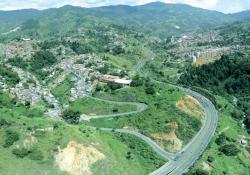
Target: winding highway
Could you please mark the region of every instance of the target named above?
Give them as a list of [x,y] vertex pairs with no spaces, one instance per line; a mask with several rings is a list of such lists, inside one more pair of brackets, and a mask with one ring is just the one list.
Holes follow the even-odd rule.
[[151,173],[150,175],[178,175],[182,174],[188,170],[202,154],[205,150],[212,138],[216,130],[218,121],[218,115],[215,107],[210,100],[200,94],[189,89],[178,87],[181,90],[192,96],[198,100],[203,108],[205,113],[205,121],[203,126],[201,129],[188,145],[182,150],[178,153],[176,153],[176,156],[174,160],[171,160],[159,169]]
[[[112,131],[129,134],[133,135],[143,140],[159,155],[169,161],[164,165],[150,174],[151,175],[180,175],[186,172],[195,162],[203,153],[210,142],[215,133],[217,126],[218,120],[218,116],[217,111],[213,103],[208,99],[202,95],[189,89],[173,85],[170,86],[177,88],[198,100],[205,113],[205,120],[203,125],[200,131],[196,135],[180,152],[176,153],[170,153],[161,148],[158,144],[148,137],[138,132],[125,129],[100,128],[101,130],[106,131]],[[142,103],[122,102],[118,102],[100,99],[94,97],[90,97],[93,99],[109,103],[124,104],[130,104],[138,106],[136,111],[117,114],[108,115],[90,116],[82,116],[81,120],[85,120],[101,118],[107,118],[120,117],[124,116],[127,117],[130,115],[137,113],[142,112],[147,109],[147,105]],[[154,60],[155,54],[149,50],[148,55],[148,59],[143,60],[138,62],[138,64],[134,67],[134,71],[140,72],[145,64],[150,60]],[[159,83],[163,84],[163,82],[155,81],[155,83]]]
[[[136,136],[143,140],[159,155],[169,161],[164,165],[155,171],[149,174],[152,175],[178,175],[182,174],[188,170],[202,154],[208,145],[212,138],[216,130],[217,126],[218,119],[218,115],[215,107],[210,100],[200,94],[189,89],[184,88],[172,85],[172,86],[179,89],[187,94],[192,96],[198,100],[203,109],[205,113],[205,120],[203,125],[201,129],[192,140],[189,144],[184,147],[180,152],[176,153],[170,153],[161,148],[158,144],[148,137],[138,132],[125,129],[102,128],[98,129],[105,131],[112,131],[129,134]],[[120,117],[125,116],[123,117],[128,117],[133,114],[137,113],[142,112],[147,109],[147,105],[142,103],[128,102],[120,102],[105,100],[93,97],[89,97],[96,100],[114,104],[114,103],[119,104],[129,104],[138,106],[136,111],[123,113],[107,115],[89,116],[82,116],[81,120],[85,120],[94,119]],[[163,82],[154,81],[157,83],[161,83]]]

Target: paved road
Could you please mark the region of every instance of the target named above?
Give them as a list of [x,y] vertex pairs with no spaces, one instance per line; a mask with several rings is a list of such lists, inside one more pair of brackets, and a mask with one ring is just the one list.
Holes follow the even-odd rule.
[[[157,170],[149,174],[152,175],[180,175],[187,171],[195,162],[202,154],[208,145],[214,135],[217,127],[218,119],[218,115],[215,107],[210,100],[200,94],[189,89],[184,88],[172,85],[176,88],[178,88],[181,90],[197,99],[200,103],[205,113],[205,121],[201,129],[188,145],[185,146],[180,152],[176,153],[169,153],[164,150],[152,140],[144,135],[138,132],[124,129],[116,129],[115,131],[117,132],[131,134],[140,138],[150,145],[155,152],[164,158],[169,160],[167,163]],[[139,106],[138,110],[129,113],[117,114],[111,116],[109,115],[97,116],[97,118],[113,117],[120,116],[126,116],[146,110],[147,106],[140,106],[143,104],[137,103],[139,104],[132,103]],[[155,57],[155,55],[151,50],[148,55],[148,59],[139,62],[134,68],[135,72],[140,72],[143,67],[147,61],[153,60]],[[113,131],[113,129],[107,128],[101,128],[101,130],[108,131]],[[104,100],[104,101],[114,103],[125,104],[122,102],[116,102],[108,101]],[[163,82],[155,81],[157,83],[161,83]]]
[[202,106],[205,112],[205,120],[204,124],[202,128],[193,139],[183,150],[176,154],[175,160],[171,160],[159,169],[149,175],[167,175],[165,174],[174,175],[178,175],[182,174],[188,170],[202,154],[208,145],[212,138],[214,134],[217,127],[218,117],[217,111],[211,101],[206,98],[200,94],[188,89],[183,88],[179,88],[188,94],[192,96],[198,100]]
[[170,153],[161,148],[158,144],[148,137],[138,132],[125,129],[115,129],[115,130],[108,128],[100,128],[101,130],[106,131],[114,131],[116,132],[129,134],[133,135],[145,141],[156,153],[162,157],[167,160],[174,160],[176,156],[174,153]]
[[146,110],[148,107],[147,105],[143,103],[131,102],[121,102],[106,100],[97,98],[90,96],[87,97],[98,101],[99,101],[111,104],[124,105],[132,105],[136,106],[137,109],[134,111],[127,112],[114,114],[104,115],[89,116],[84,114],[81,116],[80,121],[93,119],[108,118],[117,117],[128,116],[133,114],[140,113]]

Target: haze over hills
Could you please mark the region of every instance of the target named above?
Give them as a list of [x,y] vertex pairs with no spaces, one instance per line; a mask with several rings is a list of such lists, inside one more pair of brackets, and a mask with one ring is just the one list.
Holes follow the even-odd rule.
[[[95,25],[117,24],[132,27],[145,33],[161,36],[169,36],[174,34],[178,34],[189,31],[203,29],[209,27],[213,27],[232,22],[239,18],[238,15],[227,15],[216,11],[212,11],[181,4],[167,4],[159,2],[155,2],[139,6],[128,6],[124,5],[89,8],[76,7],[68,5],[57,9],[49,9],[41,11],[37,10],[2,11],[1,10],[0,25],[1,23],[0,31],[6,32],[18,26],[22,25],[26,29],[31,29],[35,27],[38,34],[42,36],[57,33],[65,33],[75,31],[82,27],[89,27]],[[32,21],[25,22],[30,19],[34,19],[36,25],[29,23]],[[31,25],[27,27],[24,25]]]
[[231,16],[235,18],[240,20],[243,19],[249,19],[250,17],[250,10],[245,10],[247,11],[243,11],[238,13],[231,14]]

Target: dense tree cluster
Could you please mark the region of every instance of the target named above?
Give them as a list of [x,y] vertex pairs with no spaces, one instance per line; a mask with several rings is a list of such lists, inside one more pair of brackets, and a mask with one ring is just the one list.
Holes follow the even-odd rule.
[[13,66],[18,67],[24,69],[26,69],[28,65],[21,57],[16,57],[12,59],[7,60],[9,61],[7,62]]
[[80,117],[81,113],[78,111],[69,110],[65,110],[63,113],[63,119],[67,122],[71,124],[78,124],[79,122]]
[[250,57],[239,57],[235,55],[231,57],[223,55],[220,60],[218,60],[213,63],[205,65],[198,67],[188,67],[187,72],[180,77],[180,83],[193,86],[199,86],[207,88],[219,93],[224,93],[225,91],[232,94],[235,93],[249,93],[250,81]]
[[[250,91],[250,56],[246,56],[241,53],[236,53],[229,56],[222,56],[220,60],[218,60],[213,63],[207,65],[203,65],[199,67],[189,67],[185,73],[181,76],[179,82],[185,85],[192,86],[196,86],[211,90],[213,93],[223,95],[232,94],[238,98],[238,105],[242,108],[246,115],[245,121],[244,122],[249,133],[250,131],[250,105],[249,101]],[[242,119],[243,114],[236,111],[232,112],[232,117],[236,119]]]
[[7,83],[12,86],[17,85],[15,84],[19,83],[20,79],[17,73],[12,70],[12,69],[0,64],[0,77],[3,77],[5,79],[6,83]]
[[154,95],[156,92],[156,90],[154,86],[150,81],[150,80],[147,79],[143,77],[141,77],[138,75],[136,75],[133,79],[132,83],[131,84],[132,87],[137,87],[144,86],[144,91],[145,89],[146,94],[150,95]]
[[52,65],[56,63],[57,61],[56,57],[50,51],[46,50],[39,50],[41,51],[37,51],[32,57],[30,61],[30,67],[31,71],[37,75],[39,79],[44,79],[48,76],[49,72],[43,70],[43,68],[45,68]]
[[77,42],[67,42],[67,45],[77,54],[85,54],[93,52],[93,48],[88,44],[84,44]]
[[241,151],[233,144],[225,144],[227,145],[223,145],[223,146],[219,148],[219,151],[223,152],[225,155],[230,156],[235,156]]
[[49,66],[53,65],[57,60],[55,56],[49,51],[42,50],[37,52],[32,56],[30,64],[32,70],[34,71],[41,70],[41,69],[46,67]]
[[7,148],[11,146],[17,141],[18,141],[20,137],[18,133],[16,131],[10,130],[6,130],[5,137],[5,144],[4,142],[3,147]]
[[12,155],[13,153],[16,157],[21,158],[23,158],[27,156],[28,156],[29,159],[34,160],[43,160],[44,157],[42,152],[40,150],[36,149],[19,148],[18,148],[12,150]]
[[192,169],[191,171],[187,171],[189,172],[182,174],[185,175],[208,175],[210,174],[206,171],[201,169]]

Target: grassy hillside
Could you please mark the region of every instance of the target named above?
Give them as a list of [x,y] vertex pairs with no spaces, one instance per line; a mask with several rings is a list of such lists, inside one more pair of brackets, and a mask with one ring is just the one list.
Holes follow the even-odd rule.
[[166,149],[172,151],[176,149],[171,146],[172,142],[167,139],[165,140],[155,135],[161,134],[166,135],[173,132],[176,134],[176,139],[180,139],[183,144],[183,146],[189,142],[190,140],[201,127],[201,121],[194,116],[190,116],[189,114],[185,113],[176,107],[176,102],[180,100],[184,95],[183,93],[176,90],[166,85],[158,85],[153,85],[153,90],[147,85],[143,87],[137,87],[121,89],[116,91],[112,93],[96,93],[97,97],[117,101],[129,101],[142,102],[148,104],[148,109],[144,112],[128,116],[122,117],[116,117],[111,120],[109,119],[101,119],[91,120],[90,123],[91,124],[98,127],[117,128],[129,128],[140,132],[158,141]]
[[[78,126],[69,125],[63,122],[57,122],[43,117],[39,110],[35,110],[20,104],[18,100],[12,96],[2,92],[0,92],[0,148],[0,167],[2,175],[21,175],[45,173],[49,175],[65,175],[68,173],[60,171],[55,162],[55,157],[58,153],[58,147],[65,148],[69,142],[82,144],[86,146],[93,147],[105,155],[105,159],[97,161],[90,169],[93,172],[102,172],[103,175],[113,175],[122,174],[125,169],[127,174],[136,174],[145,175],[164,164],[164,160],[157,156],[151,148],[147,144],[142,141],[130,136],[115,135],[112,133],[107,133],[92,129],[84,125],[76,125]],[[126,142],[127,137],[129,137],[130,143]],[[14,164],[16,168],[12,168]]]

